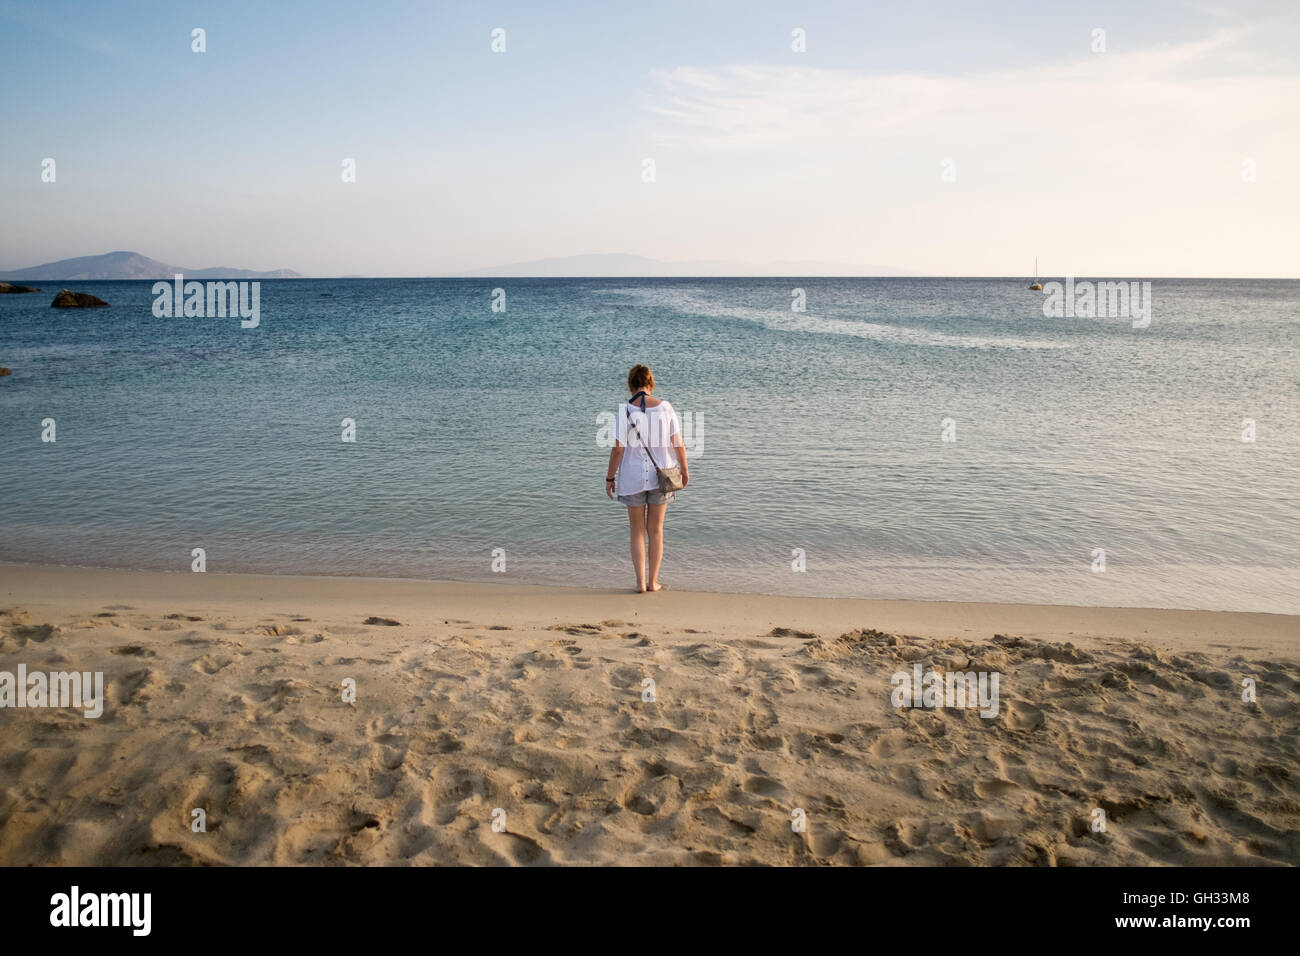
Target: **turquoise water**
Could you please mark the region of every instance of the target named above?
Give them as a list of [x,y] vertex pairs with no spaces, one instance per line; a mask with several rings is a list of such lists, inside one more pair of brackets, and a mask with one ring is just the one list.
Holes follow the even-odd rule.
[[[598,416],[616,412],[629,366],[647,362],[691,429],[692,484],[669,509],[665,582],[680,589],[852,596],[1300,611],[1300,281],[1153,280],[1151,327],[1137,331],[1126,319],[1044,318],[1041,298],[1018,279],[487,280],[282,280],[262,282],[260,327],[244,330],[236,318],[155,319],[150,282],[76,282],[113,305],[108,310],[52,311],[53,287],[38,295],[0,295],[0,364],[15,370],[0,382],[0,560],[188,571],[193,547],[207,550],[208,570],[493,580],[493,549],[505,549],[507,580],[602,587],[631,585],[623,508],[602,496],[607,450],[598,443]],[[341,419],[356,419],[357,442],[341,442]],[[806,290],[807,312],[791,312],[793,287]],[[43,419],[56,420],[57,442],[41,442]],[[494,287],[505,289],[506,311],[491,311]],[[1241,441],[1244,418],[1256,421],[1256,442]],[[944,418],[954,421],[956,442],[941,441]],[[803,549],[807,571],[792,570],[793,549]],[[1105,549],[1106,570],[1094,572],[1094,549]]]

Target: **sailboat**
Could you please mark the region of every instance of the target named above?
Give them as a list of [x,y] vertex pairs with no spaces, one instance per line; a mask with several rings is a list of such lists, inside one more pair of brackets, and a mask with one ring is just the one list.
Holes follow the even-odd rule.
[[1028,287],[1030,290],[1041,291],[1043,287],[1038,277],[1038,258],[1036,257],[1035,261],[1034,278],[1033,282]]

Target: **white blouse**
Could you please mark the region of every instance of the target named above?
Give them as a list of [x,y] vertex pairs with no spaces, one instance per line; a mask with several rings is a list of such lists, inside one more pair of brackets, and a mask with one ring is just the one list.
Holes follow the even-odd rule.
[[[654,406],[648,405],[644,413],[638,405],[623,404],[619,409],[616,440],[626,448],[616,476],[616,495],[625,496],[659,488],[658,476],[643,443],[648,443],[655,462],[661,468],[670,468],[679,465],[670,439],[681,434],[680,421],[670,402],[665,400]],[[630,410],[632,425],[636,430],[629,427],[628,414]]]

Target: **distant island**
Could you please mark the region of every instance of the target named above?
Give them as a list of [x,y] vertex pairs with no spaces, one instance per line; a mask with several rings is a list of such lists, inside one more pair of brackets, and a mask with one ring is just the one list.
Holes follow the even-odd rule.
[[[757,263],[726,260],[662,260],[630,254],[610,253],[547,258],[481,268],[461,273],[429,273],[406,278],[536,277],[540,278],[767,277],[912,277],[918,274],[890,266],[809,260],[782,260]],[[174,265],[130,251],[117,251],[100,255],[66,259],[11,271],[0,271],[0,281],[54,282],[171,279],[178,273],[196,280],[305,278],[301,273],[287,269],[260,271],[221,266],[197,269]],[[399,278],[403,276],[372,276],[353,274],[331,278]]]
[[227,267],[215,267],[194,269],[168,264],[131,251],[117,251],[99,255],[67,259],[7,272],[0,272],[0,279],[41,281],[146,279],[169,279],[178,273],[194,279],[254,279],[301,278],[300,274],[292,270],[282,269],[263,272]]
[[666,261],[634,255],[616,254],[591,254],[542,259],[478,269],[460,274],[467,277],[769,277],[796,276],[906,276],[915,274],[893,267],[812,260],[791,260],[750,263],[722,260],[690,260]]

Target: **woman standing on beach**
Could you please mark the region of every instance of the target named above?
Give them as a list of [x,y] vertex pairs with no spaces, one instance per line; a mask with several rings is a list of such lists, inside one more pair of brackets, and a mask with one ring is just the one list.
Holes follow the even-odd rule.
[[680,466],[683,488],[690,482],[679,419],[670,402],[652,396],[656,384],[652,371],[646,365],[636,365],[629,371],[627,383],[631,398],[619,408],[615,444],[610,453],[604,492],[627,507],[630,530],[630,549],[639,593],[663,590],[658,578],[663,552],[663,529],[667,506],[674,498],[674,491],[660,491],[658,471]]

